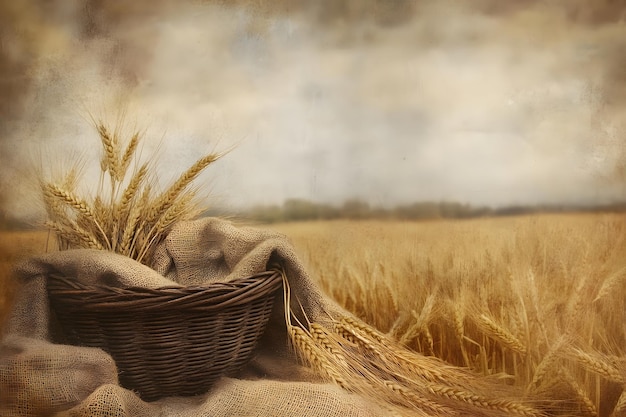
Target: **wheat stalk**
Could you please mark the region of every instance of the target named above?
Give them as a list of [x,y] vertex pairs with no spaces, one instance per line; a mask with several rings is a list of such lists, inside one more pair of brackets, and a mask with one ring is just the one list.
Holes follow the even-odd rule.
[[465,312],[462,306],[461,306],[453,302],[453,321],[455,333],[460,343],[462,342],[465,335],[465,326],[464,322],[465,318]]
[[134,244],[133,246],[134,239],[138,230],[138,226],[140,218],[142,212],[141,203],[132,207],[123,230],[122,237],[120,242],[119,251],[120,254],[133,258],[134,258]]
[[344,326],[348,329],[355,329],[363,333],[369,338],[374,340],[380,343],[386,343],[390,341],[385,335],[374,328],[361,321],[355,319],[351,317],[344,316],[340,320],[340,324]]
[[590,351],[584,351],[578,348],[570,347],[565,351],[565,355],[574,360],[587,370],[603,377],[610,381],[612,381],[624,385],[624,378],[620,371],[601,355]]
[[131,202],[135,197],[138,193],[139,188],[146,178],[148,173],[148,163],[142,165],[139,169],[131,178],[126,188],[123,193],[119,203],[117,206],[118,219],[128,214],[129,208]]
[[[379,383],[388,390],[405,401],[417,407],[421,410],[427,411],[430,413],[435,413],[440,416],[454,416],[459,414],[458,412],[450,408],[435,402],[393,381],[387,380],[383,380]],[[433,414],[425,414],[427,417]]]
[[547,374],[549,370],[553,369],[559,360],[559,353],[567,340],[563,337],[554,344],[554,345],[543,358],[536,368],[531,381],[527,386],[527,392],[531,391],[538,388],[540,382],[544,379]]
[[119,172],[116,178],[119,182],[124,181],[123,180],[133,158],[138,146],[140,135],[138,132],[135,132],[132,137],[120,161],[119,166]]
[[427,357],[395,345],[391,340],[387,339],[380,333],[366,324],[344,316],[335,326],[336,333],[371,355],[376,361],[380,361],[388,367],[390,376],[396,377],[402,375],[407,376],[411,379],[418,378],[427,382],[447,384],[451,381],[460,385],[471,385],[474,381],[464,372],[431,357]]
[[95,217],[92,210],[88,204],[84,200],[79,198],[72,193],[68,191],[62,189],[58,186],[54,184],[50,183],[46,185],[47,189],[47,192],[52,196],[57,198],[64,203],[78,211],[78,212],[95,221]]
[[491,399],[455,388],[449,386],[435,385],[433,384],[426,387],[427,390],[436,395],[453,400],[462,402],[480,408],[484,408],[490,410],[505,412],[509,415],[518,415],[530,417],[536,417],[540,415],[535,409],[528,407],[512,401],[501,399]]
[[140,262],[149,254],[153,251],[155,247],[162,239],[173,223],[177,221],[183,220],[189,217],[188,215],[193,209],[191,202],[195,196],[195,192],[190,192],[181,196],[160,215],[145,236],[145,242],[139,253],[137,260]]
[[[135,132],[122,153],[118,129],[113,133],[102,123],[97,123],[96,127],[102,147],[100,186],[98,194],[91,200],[79,197],[70,187],[65,188],[54,183],[41,181],[42,194],[49,220],[46,224],[52,231],[56,232],[64,246],[75,248],[83,247],[109,250],[126,255],[140,262],[149,264],[156,245],[161,242],[174,223],[194,217],[200,212],[194,202],[195,192],[187,190],[191,182],[211,163],[218,159],[221,155],[212,153],[198,160],[187,170],[164,192],[154,199],[151,195],[151,174],[148,163],[141,165],[126,183],[127,172],[136,155],[141,136]],[[75,185],[76,170],[67,175],[64,184]],[[110,192],[106,197],[103,187],[107,171],[110,178]]]
[[421,333],[430,336],[429,344],[432,352],[432,338],[428,329],[427,324],[435,304],[437,297],[437,291],[435,291],[429,294],[419,315],[414,311],[412,311],[412,315],[414,316],[415,320],[414,324],[409,327],[399,341],[401,345],[406,345]]
[[348,362],[341,348],[337,342],[331,339],[331,335],[329,331],[324,328],[324,327],[317,323],[311,323],[309,327],[309,331],[312,339],[317,345],[321,347],[326,351],[330,353],[337,361],[345,367],[348,367]]
[[[92,209],[88,203],[71,192],[63,189],[56,185],[49,182],[46,187],[49,194],[67,205],[77,211],[80,215],[84,216],[84,223],[88,224],[92,223],[92,226],[96,229],[102,240],[96,238],[95,235],[91,235],[93,239],[97,240],[99,246],[102,246],[101,241],[107,248],[111,249],[110,239],[104,231],[98,221]],[[89,246],[94,247],[91,243]],[[85,235],[81,231],[80,234]]]
[[527,349],[515,336],[503,327],[499,325],[493,320],[485,314],[480,314],[477,318],[477,322],[488,336],[498,341],[513,351],[518,353],[523,356],[527,354]]
[[626,413],[626,389],[624,390],[623,390],[615,406],[612,415],[612,417],[623,417]]
[[98,123],[97,129],[100,136],[104,151],[101,161],[101,171],[104,173],[109,171],[112,182],[118,179],[120,175],[119,154],[120,153],[117,139],[115,135],[112,136],[104,124]]
[[71,225],[71,227],[65,226],[57,222],[49,221],[45,223],[48,228],[56,232],[57,236],[61,241],[66,242],[71,246],[78,248],[84,247],[94,249],[104,250],[104,248],[96,238],[92,234],[75,224]]
[[570,373],[565,370],[559,373],[575,393],[583,412],[588,416],[593,417],[598,417],[598,412],[597,408],[582,388],[571,375]]
[[295,326],[289,326],[288,331],[291,341],[306,362],[324,375],[331,381],[343,388],[347,390],[351,390],[351,386],[338,370],[336,365],[332,362],[331,357],[322,350],[312,337],[299,327]]
[[220,158],[219,154],[213,153],[199,159],[172,184],[156,201],[149,209],[147,212],[147,222],[154,222],[159,216],[173,204],[184,189],[208,166]]
[[622,282],[626,282],[626,267],[624,267],[610,275],[603,283],[603,284],[598,292],[598,294],[592,302],[596,303],[612,294],[614,294],[616,289],[618,289]]

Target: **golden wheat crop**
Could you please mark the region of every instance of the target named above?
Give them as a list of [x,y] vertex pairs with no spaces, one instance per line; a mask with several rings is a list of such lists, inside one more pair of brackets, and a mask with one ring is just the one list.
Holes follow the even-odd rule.
[[626,370],[626,219],[624,214],[560,214],[461,221],[405,222],[357,222],[341,221],[280,224],[270,227],[289,235],[300,255],[324,290],[349,310],[395,340],[423,354],[436,356],[451,364],[466,367],[519,388],[522,396],[550,415],[611,415],[623,395]]
[[2,330],[2,326],[8,314],[12,299],[15,295],[16,287],[12,274],[12,269],[17,262],[31,255],[42,253],[56,249],[55,243],[55,239],[51,238],[48,232],[38,231],[0,231],[0,335]]
[[[73,188],[77,180],[77,168],[70,169],[61,181],[51,182],[42,175],[39,179],[43,203],[47,213],[46,227],[54,233],[61,249],[78,248],[87,248],[113,251],[149,265],[152,252],[175,222],[194,218],[203,211],[195,200],[196,191],[189,186],[204,169],[221,157],[219,153],[211,153],[200,158],[163,192],[153,196],[156,171],[149,168],[154,161],[142,163],[138,160],[138,146],[142,135],[138,132],[133,133],[124,148],[120,126],[111,132],[103,123],[97,122],[96,127],[102,147],[100,163],[101,172],[98,189],[94,196],[80,197]],[[132,162],[135,166],[133,172],[129,169]]]
[[[384,347],[376,343],[377,335],[384,334],[416,351],[442,359],[449,364],[467,368],[518,390],[519,398],[550,415],[623,416],[626,368],[626,216],[622,214],[598,214],[572,215],[561,214],[458,221],[406,222],[387,221],[357,222],[342,221],[295,223],[267,226],[287,234],[292,240],[300,257],[324,290],[340,303],[379,331],[341,322],[334,332],[355,345],[366,343],[371,345],[372,354],[390,362]],[[456,381],[441,380],[437,368],[429,365],[427,357],[407,353],[401,358],[395,355],[398,373],[415,366],[412,376],[423,374],[424,387],[405,393],[406,381],[402,385],[390,380],[381,382],[398,398],[432,388],[431,397],[405,398],[410,403],[420,400],[433,408],[438,405],[428,398],[447,398],[478,403],[483,400],[464,372],[445,369],[444,375],[459,375]],[[43,232],[2,232],[0,236],[2,267],[0,279],[0,319],[4,317],[14,288],[9,278],[8,267],[18,258],[46,250],[48,240]],[[309,360],[326,371],[330,379],[350,385],[333,371],[345,367],[346,358],[336,353],[332,329],[319,329],[312,324],[308,337],[294,330],[293,338],[304,346],[312,346]],[[517,407],[518,415],[525,412],[511,397],[496,401],[492,397],[486,405],[500,411]],[[319,347],[327,350],[335,361],[325,365],[314,357],[325,353]],[[321,342],[311,345],[309,338]]]

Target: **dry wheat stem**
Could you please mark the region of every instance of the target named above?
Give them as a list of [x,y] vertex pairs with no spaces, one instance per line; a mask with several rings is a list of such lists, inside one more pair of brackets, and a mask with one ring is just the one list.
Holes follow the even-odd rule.
[[309,326],[309,332],[312,338],[318,346],[321,346],[324,350],[328,352],[345,367],[348,366],[346,358],[342,350],[340,345],[335,341],[331,339],[331,334],[324,327],[317,323],[311,323]]
[[387,333],[387,336],[392,339],[397,340],[401,335],[405,333],[404,331],[407,327],[410,320],[411,316],[407,310],[401,310]]
[[151,192],[151,185],[147,184],[144,189],[138,201],[135,205],[135,208],[137,208],[138,223],[135,227],[135,231],[132,236],[132,240],[129,246],[129,252],[133,254],[133,259],[137,259],[138,253],[137,247],[142,247],[146,244],[145,234],[141,232],[146,225],[145,220],[141,219],[145,214],[146,207],[150,206],[149,205],[149,201]]
[[[360,323],[352,318],[345,317],[340,320],[336,327],[336,331],[347,339],[373,353],[381,359],[402,369],[408,369],[416,374],[430,381],[444,381],[448,379],[444,373],[435,371],[439,369],[447,371],[457,370],[432,358],[429,358],[396,345],[391,340],[387,339],[380,333],[364,323]],[[447,376],[459,380],[465,380],[467,377],[460,372]]]
[[515,352],[519,353],[521,355],[526,355],[527,349],[516,337],[503,327],[499,325],[485,314],[480,314],[477,318],[477,322],[488,336],[500,342],[507,347]]
[[139,249],[139,254],[137,259],[140,263],[160,242],[174,222],[189,218],[186,214],[193,209],[191,202],[196,194],[192,192],[189,192],[181,196],[160,215],[145,236],[146,242],[143,247]]
[[117,212],[120,218],[128,213],[130,203],[136,196],[141,185],[146,178],[148,171],[148,163],[142,165],[136,173],[132,177],[123,193],[117,208]]
[[389,342],[389,339],[383,334],[377,330],[363,322],[347,316],[340,319],[340,323],[350,328],[356,329],[368,336],[370,338],[380,343],[384,343]]
[[343,376],[338,368],[332,361],[332,355],[325,354],[324,350],[318,346],[315,342],[304,330],[297,326],[289,326],[288,331],[292,342],[306,362],[323,375],[339,386],[349,391],[351,390],[351,386]]
[[44,205],[49,220],[62,222],[65,220],[66,214],[64,210],[64,205],[60,204],[59,200],[50,192],[45,184],[42,184],[41,187]]
[[596,407],[581,387],[572,376],[571,374],[564,369],[560,374],[572,389],[576,395],[580,405],[583,409],[587,416],[594,417],[598,417],[598,412]]
[[[391,368],[388,374],[393,375],[394,373],[391,369],[404,368],[403,371],[410,370],[416,375],[429,381],[440,380],[441,375],[430,369],[418,365],[419,362],[408,361],[398,352],[402,352],[403,348],[391,348],[392,344],[386,345],[380,342],[383,341],[375,340],[362,330],[366,327],[361,324],[355,326],[355,320],[343,318],[335,327],[335,332],[342,337],[373,355],[375,361],[380,361]],[[399,363],[405,366],[398,366]]]
[[430,294],[429,294],[419,315],[414,311],[411,312],[415,320],[414,324],[409,327],[405,333],[400,339],[400,345],[406,345],[421,333],[426,334],[430,333],[427,328],[428,322],[437,298],[437,290],[436,290]]
[[618,369],[611,364],[599,354],[589,352],[576,348],[570,348],[566,350],[566,354],[573,359],[574,359],[587,370],[603,377],[610,381],[616,382],[624,386],[624,378]]
[[49,183],[46,185],[48,195],[55,197],[84,216],[86,220],[87,220],[93,224],[101,236],[107,248],[111,248],[111,244],[109,239],[99,223],[95,214],[87,202],[70,192],[61,188],[55,184]]
[[108,170],[113,184],[116,181],[120,174],[119,159],[119,150],[117,141],[115,136],[111,136],[108,130],[104,124],[100,123],[96,126],[104,149],[104,154],[101,163],[101,169],[104,174]]
[[623,389],[623,390],[618,400],[616,405],[615,405],[613,413],[616,415],[619,413],[619,414],[626,413],[626,389]]
[[454,416],[459,414],[458,412],[450,408],[435,402],[412,391],[394,381],[386,380],[382,380],[381,385],[396,395],[401,397],[404,400],[422,410],[441,416]]
[[476,407],[505,412],[511,415],[518,415],[530,417],[537,417],[541,415],[537,410],[512,401],[501,399],[491,399],[455,388],[447,386],[431,384],[426,386],[426,389],[435,395],[447,398],[453,400],[463,402]]
[[[77,240],[76,236],[72,233],[68,231],[65,227],[58,223],[53,221],[46,221],[45,226],[50,230],[54,232],[57,239],[58,243],[60,249],[67,249],[70,245],[72,243]],[[75,243],[78,245],[78,242]]]
[[553,346],[543,358],[535,370],[533,377],[531,381],[527,386],[527,393],[538,388],[540,382],[544,379],[548,372],[555,367],[559,360],[559,352],[563,347],[566,341],[566,337],[562,337]]
[[147,216],[147,221],[152,222],[157,219],[162,212],[170,207],[185,188],[207,167],[218,159],[221,155],[212,153],[199,159],[186,171],[181,175],[175,183],[171,186],[160,196],[149,210]]
[[139,142],[140,136],[138,132],[133,134],[133,135],[121,159],[120,164],[120,172],[118,173],[117,180],[121,182],[124,178],[125,174],[130,166],[130,163],[133,158]]
[[53,221],[47,221],[45,224],[47,228],[53,230],[61,241],[68,243],[72,246],[77,248],[84,247],[95,249],[104,250],[101,244],[91,234],[75,224],[74,224],[69,227]]
[[133,257],[134,245],[132,244],[136,241],[134,239],[137,233],[137,226],[138,226],[141,214],[141,205],[137,205],[132,207],[126,223],[124,226],[123,232],[119,248],[119,253],[126,256]]
[[607,278],[604,282],[597,295],[593,301],[595,303],[601,300],[614,293],[614,292],[622,283],[626,281],[626,267],[624,267],[619,270],[615,272]]

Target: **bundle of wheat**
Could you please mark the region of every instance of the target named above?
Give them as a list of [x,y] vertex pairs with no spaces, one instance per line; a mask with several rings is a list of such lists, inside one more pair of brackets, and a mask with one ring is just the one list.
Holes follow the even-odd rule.
[[[199,159],[163,192],[154,193],[155,182],[149,167],[150,161],[138,166],[137,156],[141,135],[138,131],[133,134],[124,149],[122,145],[120,129],[111,132],[103,123],[97,123],[97,129],[102,146],[101,169],[99,186],[94,198],[85,198],[75,194],[76,170],[70,170],[63,181],[58,183],[41,180],[41,188],[48,219],[45,225],[56,234],[61,249],[78,248],[104,249],[125,255],[147,265],[155,248],[159,244],[174,223],[196,217],[201,211],[195,199],[196,191],[189,186],[203,170],[223,155],[212,152]],[[133,161],[136,168],[129,174]]]

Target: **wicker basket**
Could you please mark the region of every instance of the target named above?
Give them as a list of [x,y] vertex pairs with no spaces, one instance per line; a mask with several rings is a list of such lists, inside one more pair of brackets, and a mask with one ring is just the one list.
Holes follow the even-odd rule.
[[48,290],[52,312],[58,322],[65,343],[101,348],[112,356],[118,366],[120,385],[135,391],[147,402],[168,396],[187,396],[205,393],[220,376],[235,373],[249,360],[258,339],[264,331],[282,280],[278,272],[267,272],[226,283],[217,283],[202,287],[164,288],[156,289],[115,287],[84,285],[68,278],[54,275],[49,277]]

